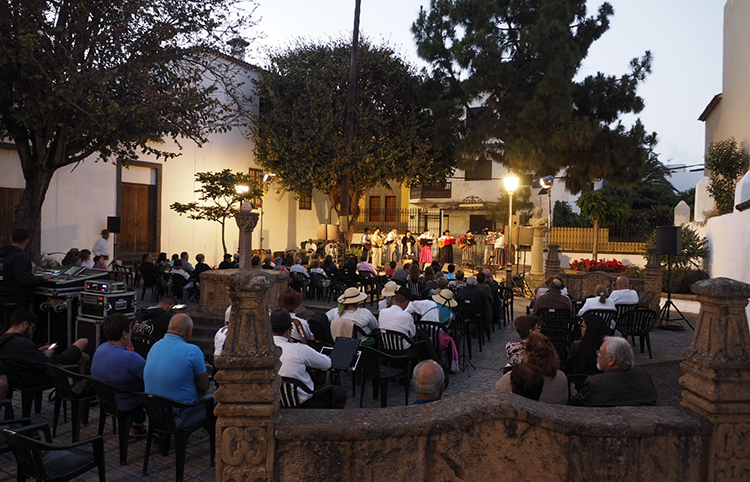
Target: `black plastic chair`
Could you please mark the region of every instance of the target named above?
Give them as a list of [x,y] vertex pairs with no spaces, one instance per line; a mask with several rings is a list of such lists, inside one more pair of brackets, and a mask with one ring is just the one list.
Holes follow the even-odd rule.
[[422,329],[427,332],[433,344],[433,346],[440,359],[441,364],[446,371],[451,368],[451,345],[449,344],[441,350],[440,347],[440,332],[444,333],[446,336],[450,336],[447,331],[444,324],[438,322],[424,321],[420,321],[414,324],[418,330]]
[[135,351],[145,359],[146,359],[151,348],[158,340],[154,339],[155,338],[143,334],[131,333],[131,341],[134,347]]
[[312,396],[321,396],[327,398],[323,408],[333,408],[332,386],[327,386],[323,388],[312,391],[303,383],[295,378],[287,377],[282,377],[282,381],[280,389],[280,404],[281,408],[299,408],[303,402],[300,401],[298,389],[299,389]]
[[599,316],[603,320],[609,331],[609,335],[612,335],[614,332],[616,321],[617,316],[617,312],[613,310],[607,310],[598,309],[594,310],[589,310],[584,313],[585,316],[590,314]]
[[541,333],[546,336],[554,346],[559,356],[559,365],[563,366],[567,360],[570,348],[575,340],[575,330],[572,326],[554,325],[548,323],[541,328]]
[[539,311],[537,315],[539,319],[538,325],[543,326],[549,320],[553,318],[560,317],[572,317],[571,311],[564,309],[544,309]]
[[[51,364],[46,364],[47,371],[55,387],[54,409],[52,434],[55,438],[59,419],[60,406],[65,402],[70,402],[71,406],[72,442],[77,442],[80,434],[80,428],[82,421],[86,421],[87,417],[89,403],[95,396],[88,388],[81,393],[76,393],[73,389],[73,385],[80,382],[90,384],[90,377],[69,371],[57,365]],[[63,409],[66,413],[68,408],[64,405]]]
[[91,378],[92,389],[99,401],[100,415],[98,429],[98,435],[102,437],[108,414],[113,417],[113,433],[118,433],[120,464],[127,465],[127,459],[129,440],[129,433],[132,423],[132,417],[126,412],[121,412],[117,405],[116,394],[132,394],[100,380]]
[[640,308],[635,310],[627,311],[617,323],[616,329],[621,332],[624,338],[631,337],[632,343],[635,346],[635,336],[639,337],[641,353],[644,353],[644,340],[648,349],[649,358],[652,359],[652,352],[649,331],[651,324],[658,316],[655,311],[647,309]]
[[635,310],[639,308],[639,304],[637,303],[633,303],[635,304],[616,304],[615,307],[617,311],[616,319],[619,319],[625,313],[629,311]]
[[159,283],[157,275],[151,272],[144,272],[140,269],[142,268],[135,263],[133,264],[137,266],[136,268],[141,275],[143,279],[143,288],[141,298],[143,300],[145,293],[147,289],[151,288],[152,292],[151,300],[156,300],[159,287]]
[[[46,481],[65,482],[73,479],[97,467],[100,482],[105,482],[105,460],[103,440],[100,436],[70,444],[53,444],[51,438],[48,424],[29,426],[14,430],[4,429],[2,433],[11,449],[17,461],[17,480],[23,481],[29,478]],[[41,431],[44,435],[44,442],[33,437]]]
[[325,297],[326,289],[325,283],[326,277],[322,274],[318,272],[311,272],[310,275],[311,284],[310,287],[310,294],[312,299],[321,299],[321,300]]
[[362,409],[366,383],[368,378],[372,380],[373,390],[373,399],[377,399],[379,393],[381,401],[381,407],[384,408],[387,406],[389,384],[392,379],[400,376],[404,378],[405,405],[408,405],[409,387],[409,378],[408,374],[409,364],[408,358],[404,355],[391,355],[366,346],[359,346],[363,353],[360,362],[362,380],[361,384],[360,405]]
[[[19,364],[11,360],[4,359],[1,363],[8,380],[10,391],[8,397],[12,399],[12,390],[17,390],[21,392],[22,408],[22,417],[26,418],[31,415],[31,411],[32,403],[35,402],[35,413],[40,414],[43,391],[54,388],[54,386],[48,376],[46,376],[46,370],[44,366],[28,366]],[[39,382],[38,377],[28,377],[30,372],[35,374],[44,373],[43,382]]]
[[[32,425],[31,418],[23,418],[19,419],[12,419],[4,420],[0,421],[0,430],[8,429],[16,431],[15,430]],[[4,437],[0,437],[0,454],[11,452],[11,449],[6,442]]]
[[290,287],[294,290],[301,293],[305,299],[308,297],[306,291],[307,291],[307,287],[310,283],[309,278],[300,272],[295,272],[291,271],[290,276],[291,282]]
[[364,293],[368,295],[369,299],[368,303],[371,305],[379,300],[382,288],[377,277],[371,271],[360,272],[360,284]]
[[[140,393],[139,396],[148,416],[148,431],[146,439],[146,448],[144,456],[143,477],[147,475],[150,452],[153,437],[158,433],[161,443],[168,447],[169,436],[174,435],[175,441],[176,471],[176,482],[183,482],[187,444],[190,434],[201,428],[205,429],[209,433],[210,443],[211,466],[214,467],[215,457],[215,420],[213,414],[213,406],[208,407],[211,400],[199,400],[192,404],[185,404],[152,394]],[[202,422],[190,427],[180,429],[176,428],[174,416],[177,411],[199,406],[206,407],[206,417]]]
[[5,399],[0,399],[0,408],[5,408],[5,420],[12,420],[16,418],[14,413],[12,401],[9,397]]
[[174,282],[172,277],[170,273],[163,271],[158,274],[157,278],[158,286],[158,293],[159,297],[170,294],[174,294]]
[[[455,314],[463,319],[466,325],[467,331],[465,332],[467,337],[467,343],[471,346],[473,335],[476,334],[480,354],[483,350],[483,336],[484,330],[483,324],[484,316],[480,309],[482,308],[477,309],[471,304],[463,300],[460,300],[458,306],[453,309]],[[471,358],[471,349],[469,349],[470,354],[468,358]]]

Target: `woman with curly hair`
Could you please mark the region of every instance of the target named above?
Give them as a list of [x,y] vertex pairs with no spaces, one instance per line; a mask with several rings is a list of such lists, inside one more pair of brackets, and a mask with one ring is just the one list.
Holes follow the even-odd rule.
[[[531,332],[526,343],[526,362],[540,369],[544,380],[544,386],[539,402],[555,404],[568,404],[568,383],[567,378],[563,372],[559,370],[559,357],[552,342],[544,335],[536,332]],[[497,383],[494,388],[510,392],[511,388],[510,372],[504,375]]]
[[521,339],[520,341],[511,341],[506,344],[506,354],[508,365],[514,366],[525,361],[525,346],[531,332],[538,330],[538,317],[531,315],[518,316],[514,321],[514,325],[517,332]]

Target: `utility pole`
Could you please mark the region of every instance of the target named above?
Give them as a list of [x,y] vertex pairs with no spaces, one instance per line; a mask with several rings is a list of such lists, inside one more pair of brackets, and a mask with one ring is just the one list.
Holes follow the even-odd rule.
[[[345,145],[347,160],[351,162],[351,147],[353,135],[354,113],[354,108],[357,78],[358,46],[361,0],[355,0],[354,24],[353,33],[350,67],[350,75],[346,114],[344,130],[345,132]],[[348,240],[346,239],[349,228],[349,222],[350,200],[349,189],[351,173],[347,168],[341,178],[340,218],[341,230],[341,235],[345,244]]]

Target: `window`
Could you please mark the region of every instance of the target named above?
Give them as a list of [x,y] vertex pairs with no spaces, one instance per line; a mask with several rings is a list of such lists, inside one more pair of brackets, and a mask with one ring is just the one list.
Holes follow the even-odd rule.
[[312,208],[312,198],[311,194],[301,194],[300,193],[298,202],[299,204],[299,209],[302,210],[311,210]]
[[484,229],[493,229],[493,224],[491,220],[487,219],[485,215],[470,215],[470,225],[469,229],[475,234],[480,233]]
[[396,222],[397,200],[397,196],[385,196],[385,222]]
[[381,207],[380,202],[380,196],[371,196],[369,203],[369,211],[368,222],[380,222],[380,211]]
[[492,159],[478,160],[465,170],[465,180],[492,180]]
[[[261,175],[263,171],[260,169],[250,168],[249,173],[253,180],[257,185],[262,185]],[[251,200],[252,204],[256,207],[261,207],[263,202],[263,196],[259,197],[253,198]]]

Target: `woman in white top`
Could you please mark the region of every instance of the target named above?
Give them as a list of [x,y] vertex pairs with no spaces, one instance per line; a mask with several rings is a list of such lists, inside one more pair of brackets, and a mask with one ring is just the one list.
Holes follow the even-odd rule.
[[578,312],[578,316],[581,316],[590,310],[607,310],[616,311],[616,307],[614,301],[607,298],[608,293],[606,287],[602,285],[597,285],[595,289],[594,297],[588,298],[582,308]]

